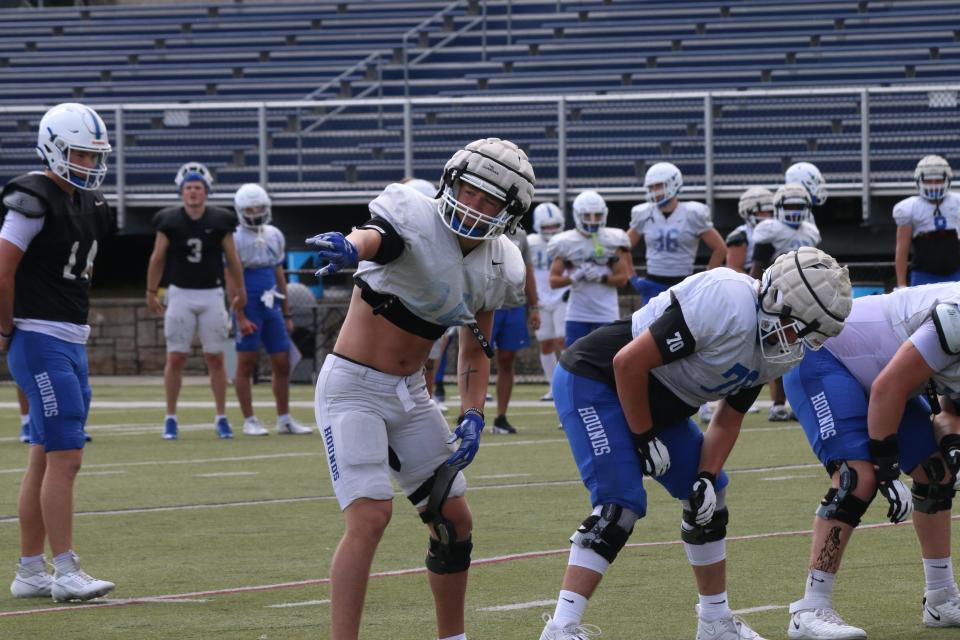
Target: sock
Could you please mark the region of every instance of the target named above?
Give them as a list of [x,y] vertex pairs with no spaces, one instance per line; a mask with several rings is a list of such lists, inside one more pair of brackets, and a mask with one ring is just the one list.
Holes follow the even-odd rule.
[[553,622],[562,628],[572,624],[576,625],[580,623],[588,601],[587,598],[573,591],[561,590],[558,598],[556,607],[553,618]]
[[26,566],[37,563],[45,564],[45,557],[43,553],[38,555],[30,556],[21,556],[20,561],[20,566]]
[[176,414],[165,415],[165,421],[171,419],[175,421],[176,423],[177,419]]
[[709,595],[699,595],[699,617],[707,622],[730,617],[733,615],[728,602],[727,591],[721,593]]
[[253,414],[247,417],[244,417],[244,422],[255,420],[256,418],[255,414]]
[[952,568],[951,558],[949,557],[941,559],[923,559],[924,570],[926,585],[926,590],[930,591],[946,587],[951,587],[955,585],[955,581]]
[[75,558],[76,558],[75,552],[71,549],[54,557],[53,561],[56,572],[60,574],[69,573],[75,570],[76,566]]
[[557,361],[557,357],[555,352],[551,352],[547,354],[540,353],[540,362],[548,385],[550,385],[552,380]]
[[811,570],[806,581],[805,590],[803,601],[811,606],[805,608],[828,608],[832,607],[832,595],[836,574],[833,574],[819,570]]
[[218,414],[220,415],[216,415],[215,419],[215,423],[220,421],[222,419],[226,420],[226,416],[222,414]]
[[21,426],[24,426],[30,423],[30,418],[29,414],[23,414],[20,416],[20,420]]
[[[285,424],[291,421],[291,419],[289,413],[286,413],[282,415],[278,415],[277,419],[277,423],[280,424]],[[447,639],[443,639],[441,640],[445,640]]]
[[460,634],[456,635],[443,638],[439,640],[467,640],[466,635],[464,634]]

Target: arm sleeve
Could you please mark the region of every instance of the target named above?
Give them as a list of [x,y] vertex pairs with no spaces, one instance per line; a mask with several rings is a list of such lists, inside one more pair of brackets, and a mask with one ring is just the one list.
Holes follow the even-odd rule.
[[33,238],[42,230],[44,222],[44,217],[28,217],[14,210],[8,210],[4,219],[2,229],[0,229],[0,238],[4,239],[18,247],[21,251],[25,252]]
[[671,291],[672,302],[656,320],[648,327],[661,354],[664,364],[679,360],[690,355],[696,351],[696,342],[685,320],[679,303]]
[[379,216],[375,216],[357,228],[360,229],[368,229],[376,231],[381,235],[381,242],[378,251],[370,260],[379,264],[386,264],[400,257],[405,247],[404,240],[390,223],[385,219]]
[[726,246],[738,246],[746,244],[748,241],[746,231],[742,228],[737,228],[726,237]]
[[755,244],[752,257],[754,264],[761,264],[764,268],[770,264],[774,253],[774,245],[771,243],[763,243],[761,244]]
[[764,385],[762,385],[741,389],[736,393],[726,397],[725,400],[730,407],[739,412],[745,414],[750,408],[756,400]]

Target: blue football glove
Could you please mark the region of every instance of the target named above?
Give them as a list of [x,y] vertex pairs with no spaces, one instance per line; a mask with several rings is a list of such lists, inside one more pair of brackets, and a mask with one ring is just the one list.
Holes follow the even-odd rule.
[[484,427],[484,415],[475,409],[467,409],[461,417],[459,424],[451,435],[447,442],[451,444],[459,439],[460,444],[457,450],[446,460],[445,464],[457,466],[458,468],[463,469],[472,462],[479,449],[481,432]]
[[356,266],[359,261],[358,251],[355,245],[340,232],[326,232],[307,239],[307,244],[313,244],[319,247],[318,254],[320,258],[326,260],[327,264],[314,273],[318,277],[335,272],[344,268]]

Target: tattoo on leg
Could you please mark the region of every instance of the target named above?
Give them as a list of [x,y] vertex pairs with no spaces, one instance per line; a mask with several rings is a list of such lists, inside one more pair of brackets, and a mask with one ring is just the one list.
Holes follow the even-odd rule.
[[841,531],[841,527],[833,527],[827,535],[826,539],[817,559],[812,568],[830,573],[836,573],[840,564],[841,554],[840,556],[841,544],[840,535]]
[[469,392],[470,386],[469,388],[471,374],[479,373],[479,370],[471,367],[473,366],[468,366],[467,370],[462,373],[461,376],[464,382],[464,390]]

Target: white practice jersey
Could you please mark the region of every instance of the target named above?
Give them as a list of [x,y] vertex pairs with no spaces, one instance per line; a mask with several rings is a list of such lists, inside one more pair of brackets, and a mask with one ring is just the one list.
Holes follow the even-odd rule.
[[771,258],[771,263],[776,257],[804,246],[817,247],[822,239],[817,227],[813,222],[805,221],[796,229],[776,219],[764,219],[759,222],[753,231],[753,247],[763,244],[772,244],[775,250]]
[[753,236],[755,227],[747,223],[740,225],[728,234],[726,241],[729,247],[732,240],[739,244],[740,240],[737,238],[741,236],[745,239],[746,245],[746,249],[743,268],[746,273],[749,273],[752,265],[752,260],[754,244]]
[[535,278],[539,304],[544,307],[551,307],[562,303],[562,296],[569,288],[551,289],[549,282],[550,269],[552,261],[548,253],[547,244],[540,234],[530,234],[527,238]]
[[674,394],[689,406],[697,407],[706,402],[732,395],[744,389],[756,386],[783,375],[796,363],[772,363],[763,357],[758,338],[758,282],[749,276],[727,268],[717,268],[691,276],[656,296],[632,315],[632,331],[635,338],[654,322],[671,305],[674,296],[678,302],[685,322],[695,342],[694,352],[688,356],[653,369],[651,373]]
[[375,292],[396,296],[413,314],[426,321],[443,326],[452,326],[474,323],[476,312],[522,305],[525,267],[518,248],[504,235],[482,242],[465,256],[462,252],[456,234],[445,225],[438,212],[439,201],[430,199],[412,188],[399,184],[390,184],[369,206],[371,214],[386,220],[404,240],[404,250],[397,259],[382,265],[372,261],[361,261],[356,272]]
[[243,267],[248,268],[274,267],[282,264],[285,252],[285,239],[283,233],[276,227],[272,225],[264,225],[258,230],[252,230],[241,225],[237,227],[234,237],[239,258]]
[[[592,262],[606,268],[608,276],[612,273],[610,266],[620,259],[620,250],[630,250],[630,242],[626,232],[620,229],[605,226],[597,234],[585,235],[576,229],[565,231],[553,237],[548,244],[548,256],[552,259],[559,259],[563,261],[569,273],[586,262]],[[571,321],[597,323],[608,323],[619,319],[619,304],[616,288],[598,282],[588,281],[571,283],[566,320]]]
[[897,226],[912,226],[912,234],[915,238],[918,234],[949,229],[960,230],[960,196],[952,192],[948,192],[939,206],[939,216],[934,215],[937,205],[919,196],[913,196],[900,201],[894,206],[893,217]]
[[[840,335],[825,341],[824,347],[842,362],[868,393],[873,382],[904,342],[910,340],[930,367],[938,372],[933,378],[941,390],[951,390],[946,395],[960,394],[960,356],[951,356],[943,351],[931,315],[931,310],[936,302],[960,303],[960,283],[938,283],[901,289],[889,294],[856,298],[851,312]],[[923,388],[914,390],[914,396],[922,392]]]
[[631,211],[630,228],[644,237],[647,274],[660,276],[685,277],[693,273],[695,259],[701,235],[713,227],[710,209],[700,202],[685,201],[679,203],[674,211],[666,217],[654,203],[637,204]]

